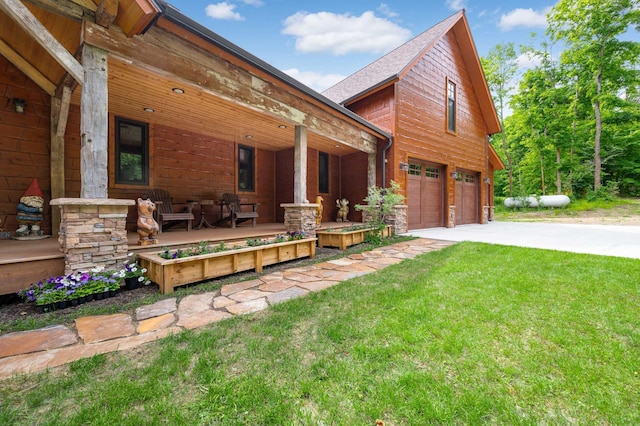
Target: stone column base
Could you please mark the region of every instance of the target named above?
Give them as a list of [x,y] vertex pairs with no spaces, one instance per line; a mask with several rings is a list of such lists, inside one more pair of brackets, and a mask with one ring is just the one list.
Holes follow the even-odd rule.
[[128,243],[126,225],[128,207],[135,204],[135,200],[106,199],[58,198],[50,201],[51,206],[59,206],[61,211],[61,221],[58,239],[61,251],[65,254],[65,274],[81,271],[87,271],[98,266],[113,270],[121,268],[128,254]]
[[481,224],[487,224],[489,220],[490,208],[489,206],[483,206],[483,212]]
[[446,227],[448,228],[452,228],[456,226],[456,206],[454,205],[450,205],[449,208],[449,213],[447,222]]
[[316,238],[316,208],[320,205],[313,203],[300,204],[288,203],[279,205],[285,209],[284,220],[285,230],[290,233],[300,232],[311,238]]

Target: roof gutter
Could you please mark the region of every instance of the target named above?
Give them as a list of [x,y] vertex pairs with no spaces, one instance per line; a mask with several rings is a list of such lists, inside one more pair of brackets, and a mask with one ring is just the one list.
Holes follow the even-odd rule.
[[163,0],[153,0],[162,6],[162,16],[224,50],[250,64],[290,86],[348,117],[374,132],[378,133],[383,138],[390,138],[391,134],[379,128],[345,107],[338,104],[283,72],[222,37],[214,32],[186,16],[172,5]]
[[391,148],[393,141],[392,135],[387,138],[387,144],[383,149],[382,153],[381,168],[381,176],[382,178],[381,187],[384,188],[386,187],[386,155],[387,151]]

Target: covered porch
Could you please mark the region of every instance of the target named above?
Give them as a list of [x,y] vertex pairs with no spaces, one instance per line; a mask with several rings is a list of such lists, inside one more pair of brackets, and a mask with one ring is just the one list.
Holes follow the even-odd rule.
[[[60,245],[56,237],[37,240],[0,240],[0,295],[11,294],[27,287],[34,282],[51,277],[64,274],[65,268],[64,255],[60,249]],[[143,246],[138,245],[139,237],[136,232],[127,232],[129,252],[159,252],[164,247],[184,247],[204,241],[208,241],[214,244],[221,242],[238,242],[253,238],[267,238],[286,233],[284,223],[259,223],[255,227],[242,225],[235,228],[223,227],[193,229],[188,232],[183,229],[175,228],[164,231],[159,237],[159,244]],[[351,226],[355,222],[323,222],[321,229]]]

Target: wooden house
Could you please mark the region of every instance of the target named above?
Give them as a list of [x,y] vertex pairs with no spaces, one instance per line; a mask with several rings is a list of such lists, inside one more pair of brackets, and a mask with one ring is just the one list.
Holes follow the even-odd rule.
[[493,197],[493,171],[505,168],[488,141],[488,136],[502,131],[463,10],[446,19],[325,91],[324,95],[392,134],[391,142],[377,153],[380,170],[378,183],[392,179],[399,183],[407,200],[408,229],[446,226],[451,228],[457,224],[486,223],[492,215]]

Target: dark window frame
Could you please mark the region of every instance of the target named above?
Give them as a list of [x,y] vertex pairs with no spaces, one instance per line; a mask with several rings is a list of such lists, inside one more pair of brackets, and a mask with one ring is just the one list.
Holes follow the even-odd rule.
[[[237,152],[238,167],[237,170],[237,186],[239,192],[255,192],[256,170],[255,164],[256,156],[254,147],[239,144]],[[248,153],[246,160],[243,154],[240,153],[244,151],[244,152]]]
[[318,192],[321,193],[328,194],[330,191],[330,154],[323,152],[318,152]]
[[[148,123],[141,122],[121,117],[115,117],[115,121],[114,125],[115,129],[115,184],[122,185],[148,186],[150,177],[149,152],[149,127]],[[131,150],[126,150],[121,142],[122,138],[121,131],[121,125],[133,126],[139,128],[141,137],[140,144],[140,148],[138,152]],[[138,179],[126,179],[122,165],[122,154],[127,153],[140,156],[140,161],[141,177]]]
[[457,133],[457,84],[447,78],[446,91],[446,127],[448,132],[453,133]]

